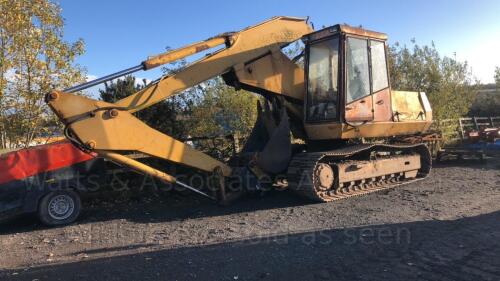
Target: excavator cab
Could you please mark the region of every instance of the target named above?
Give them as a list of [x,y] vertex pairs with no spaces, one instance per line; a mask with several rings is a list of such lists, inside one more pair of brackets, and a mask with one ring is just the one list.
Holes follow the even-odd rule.
[[[305,72],[304,127],[309,140],[320,140],[345,139],[367,137],[383,137],[418,133],[426,130],[432,121],[432,113],[427,98],[424,93],[391,91],[386,48],[386,34],[339,24],[306,35],[301,38],[305,44]],[[399,118],[402,114],[406,116],[404,122]]]
[[386,34],[363,30],[343,25],[336,25],[304,36],[303,40],[306,44],[306,90],[305,123],[338,122],[367,122],[384,119],[389,120],[387,108],[390,104],[390,96],[386,93],[390,92],[385,46]]

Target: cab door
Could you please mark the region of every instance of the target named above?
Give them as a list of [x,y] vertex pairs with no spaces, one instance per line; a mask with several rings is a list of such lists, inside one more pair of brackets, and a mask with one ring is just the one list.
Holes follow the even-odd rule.
[[335,121],[339,119],[338,112],[339,56],[339,36],[334,36],[330,38],[311,43],[307,48],[307,83],[306,116],[306,122],[310,123],[327,122]]
[[375,122],[388,121],[392,121],[391,93],[389,85],[385,45],[384,41],[370,40],[370,58],[373,99],[374,120]]
[[348,122],[362,122],[371,121],[374,119],[373,108],[373,100],[371,95],[369,57],[368,40],[354,37],[347,37],[345,47],[345,74],[346,78],[345,103],[345,120]]

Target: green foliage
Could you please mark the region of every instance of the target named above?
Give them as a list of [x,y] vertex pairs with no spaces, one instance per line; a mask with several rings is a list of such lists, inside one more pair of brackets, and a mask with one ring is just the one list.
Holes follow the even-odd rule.
[[202,95],[193,108],[192,118],[193,122],[192,127],[192,134],[195,136],[209,136],[233,134],[236,133],[244,135],[250,133],[256,118],[256,104],[257,98],[255,95],[243,90],[237,91],[233,88],[228,86],[220,79],[213,79],[204,90]]
[[256,107],[257,97],[253,94],[243,90],[237,91],[233,88],[226,85],[219,77],[211,80],[204,84],[201,93],[192,108],[192,113],[189,117],[190,125],[190,129],[189,133],[191,137],[209,137],[209,139],[203,140],[198,140],[193,142],[196,148],[203,151],[220,160],[228,160],[234,151],[233,148],[233,140],[225,138],[225,136],[232,136],[236,138],[246,138],[249,134],[255,122],[257,116]]
[[100,99],[107,102],[113,103],[134,93],[144,88],[145,82],[142,85],[137,83],[135,77],[129,75],[124,77],[123,79],[118,79],[114,81],[104,83],[104,89],[99,89]]
[[460,62],[455,59],[440,55],[433,44],[430,46],[419,46],[412,40],[413,45],[411,49],[406,46],[402,46],[397,43],[389,48],[389,67],[391,75],[391,81],[393,89],[425,92],[428,96],[432,106],[435,119],[443,119],[456,118],[464,116],[468,113],[477,91],[477,82],[472,82],[472,75],[469,69],[467,62]]
[[64,23],[59,6],[47,0],[0,0],[0,148],[10,147],[29,146],[38,136],[50,134],[55,120],[44,101],[44,95],[54,89],[62,89],[79,82],[83,82],[85,77],[84,69],[74,63],[75,58],[84,53],[84,47],[82,39],[72,43],[63,41],[63,29]]
[[470,116],[487,117],[500,116],[500,92],[493,90],[480,90],[475,99],[470,111]]
[[470,112],[470,116],[480,116],[485,117],[500,116],[500,66],[495,68],[494,76],[495,84],[491,84],[481,85],[480,89],[478,90],[478,94],[475,99]]

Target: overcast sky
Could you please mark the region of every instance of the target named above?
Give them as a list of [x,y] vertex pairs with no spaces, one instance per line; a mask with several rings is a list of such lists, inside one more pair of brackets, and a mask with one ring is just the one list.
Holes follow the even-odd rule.
[[[72,41],[82,37],[86,44],[86,52],[77,62],[86,67],[90,76],[102,76],[138,64],[148,56],[164,52],[166,45],[175,48],[227,31],[235,31],[277,15],[282,15],[302,17],[309,16],[316,28],[341,23],[345,23],[387,33],[391,42],[408,43],[414,37],[419,44],[430,44],[433,40],[439,52],[443,55],[452,56],[456,53],[457,59],[468,61],[475,76],[484,83],[492,83],[495,66],[500,66],[500,0],[458,1],[383,1],[379,0],[371,1],[274,1],[270,0],[232,1],[180,1],[126,0],[116,1],[88,0],[84,1],[60,0],[66,22],[65,31],[65,39]],[[160,75],[159,70],[137,73],[137,77],[153,79]]]

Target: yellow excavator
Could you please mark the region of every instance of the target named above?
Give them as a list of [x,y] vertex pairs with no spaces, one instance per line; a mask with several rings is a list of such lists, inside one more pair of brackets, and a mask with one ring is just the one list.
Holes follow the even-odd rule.
[[[290,189],[312,200],[326,202],[385,189],[427,177],[431,167],[431,156],[426,144],[403,141],[409,136],[422,136],[432,123],[432,111],[425,93],[396,91],[391,89],[388,67],[386,34],[346,25],[335,25],[314,32],[307,18],[276,17],[237,32],[229,32],[149,58],[137,66],[61,91],[54,91],[46,95],[46,102],[65,126],[65,135],[75,145],[85,151],[92,151],[105,158],[166,182],[179,185],[225,204],[246,191],[263,189],[264,185]],[[217,76],[221,76],[227,85],[262,95],[265,102],[258,104],[257,122],[240,153],[226,164],[188,145],[148,126],[132,114]],[[73,93],[130,73],[155,68],[211,49],[215,49],[176,73],[162,77],[145,88],[114,103],[104,102]],[[195,188],[167,173],[130,157],[132,151],[165,160],[170,164],[186,166],[208,175],[211,188],[208,192]],[[290,59],[282,50],[299,39],[304,43],[304,51],[296,57]],[[292,137],[304,140],[300,145],[291,142]]]

